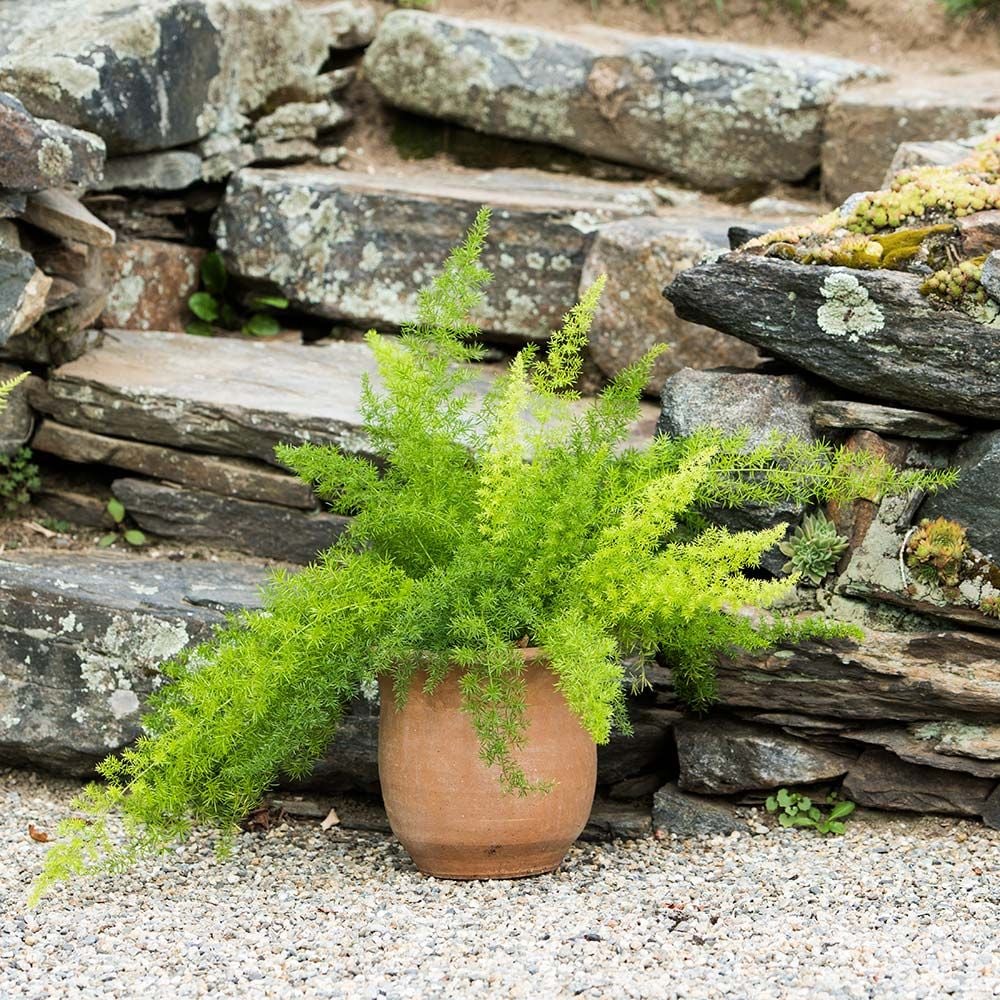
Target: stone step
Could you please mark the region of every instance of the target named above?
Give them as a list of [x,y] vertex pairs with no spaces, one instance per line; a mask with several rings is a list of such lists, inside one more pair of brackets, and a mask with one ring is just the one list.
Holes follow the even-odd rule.
[[845,82],[874,73],[870,68],[848,61],[731,44],[662,37],[638,37],[601,28],[570,36],[523,25],[464,19],[415,11],[394,11],[385,17],[365,58],[365,73],[386,102],[406,110],[454,121],[485,133],[556,144],[587,154],[661,171],[702,189],[719,189],[754,181],[799,180],[819,165],[825,109]]
[[899,147],[903,143],[961,139],[982,129],[986,122],[1000,114],[1000,71],[982,71],[973,73],[944,75],[924,74],[850,88],[838,94],[828,108],[822,154],[822,183],[825,194],[835,203],[841,203],[854,192],[879,189]]
[[477,210],[485,204],[494,208],[490,239],[483,261],[495,276],[475,317],[489,332],[518,340],[546,338],[577,298],[584,260],[594,231],[604,223],[655,212],[659,202],[648,187],[571,178],[529,170],[488,172],[428,169],[406,173],[357,173],[328,168],[244,169],[233,178],[216,218],[216,236],[231,271],[241,277],[271,283],[305,312],[364,326],[394,327],[414,317],[418,292],[437,273],[450,250],[461,241]]
[[[350,452],[363,452],[366,446],[360,419],[361,374],[375,375],[375,365],[367,345],[350,342],[332,342],[317,346],[197,337],[177,333],[108,331],[101,346],[54,371],[47,384],[33,386],[32,405],[64,424],[115,437],[195,451],[260,459],[276,465],[273,450],[276,443],[307,441],[334,444]],[[494,370],[485,366],[484,386]]]
[[[371,350],[362,342],[328,341],[311,346],[158,332],[107,331],[102,344],[74,361],[55,369],[47,382],[34,381],[28,389],[32,406],[63,424],[109,440],[87,439],[86,449],[110,449],[100,461],[115,465],[116,455],[126,468],[171,479],[169,469],[153,471],[152,456],[108,439],[123,439],[187,451],[262,460],[277,465],[273,451],[275,444],[308,441],[335,445],[348,453],[365,454],[368,446],[361,414],[361,376],[367,374],[379,385]],[[651,440],[658,410],[652,403],[644,403],[628,444],[640,448]],[[469,392],[482,398],[503,369],[499,364],[477,364]],[[189,475],[183,481],[213,490],[204,477],[198,483]],[[165,464],[182,461],[176,457],[160,455]],[[259,494],[251,499],[272,499]]]

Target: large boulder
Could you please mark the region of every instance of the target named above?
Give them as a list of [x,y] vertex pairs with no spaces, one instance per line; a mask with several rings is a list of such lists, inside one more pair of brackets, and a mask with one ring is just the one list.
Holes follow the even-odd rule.
[[866,68],[848,61],[727,44],[662,37],[640,38],[605,30],[572,38],[528,26],[476,21],[412,11],[396,11],[384,18],[365,59],[366,74],[385,101],[407,110],[454,121],[486,133],[556,144],[592,155],[654,169],[708,190],[753,181],[800,179],[818,165],[825,109],[843,82],[864,75]]
[[776,356],[792,362],[843,387],[875,399],[963,416],[1000,420],[1000,328],[980,323],[958,310],[935,306],[920,292],[921,276],[886,269],[862,270],[798,263],[736,252],[681,273],[665,291],[681,318],[704,324],[747,341]]
[[28,112],[20,101],[11,94],[0,92],[0,187],[20,191],[34,191],[77,184],[90,187],[100,180],[105,160],[105,144],[98,136],[45,119],[37,119]]
[[415,175],[353,173],[334,169],[271,170],[246,168],[233,177],[216,218],[217,237],[230,269],[241,277],[272,283],[304,311],[361,325],[395,325],[414,317],[418,293],[438,271],[451,248],[460,241],[480,206],[488,203],[494,211],[490,240],[482,261],[495,275],[475,318],[492,332],[521,340],[545,338],[577,298],[583,262],[595,229],[605,223],[654,211],[656,199],[646,187],[556,177],[532,171],[461,172],[428,170]]
[[324,39],[308,24],[295,0],[68,0],[8,0],[0,6],[0,88],[16,94],[30,112],[99,134],[112,155],[168,148],[192,142],[214,130],[228,130],[239,115],[263,106],[270,95],[318,71],[327,53]]
[[643,217],[608,224],[597,231],[583,267],[581,291],[603,273],[610,277],[594,317],[589,339],[590,356],[605,375],[611,377],[638,360],[654,345],[665,343],[670,347],[657,361],[646,390],[658,394],[667,376],[685,367],[700,369],[724,366],[752,366],[759,357],[754,347],[707,328],[678,319],[671,305],[664,300],[659,290],[680,272],[694,265],[701,257],[727,245],[728,222],[721,218]]

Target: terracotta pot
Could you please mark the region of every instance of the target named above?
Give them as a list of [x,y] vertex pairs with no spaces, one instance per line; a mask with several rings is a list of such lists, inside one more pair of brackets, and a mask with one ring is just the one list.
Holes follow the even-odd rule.
[[469,715],[462,711],[457,669],[429,696],[423,692],[424,674],[417,674],[403,710],[395,707],[391,679],[383,676],[380,683],[379,773],[384,801],[392,830],[422,872],[445,879],[519,878],[549,872],[557,867],[588,821],[596,785],[596,746],[555,687],[554,677],[535,650],[524,650],[528,730],[526,746],[516,755],[530,780],[554,780],[552,791],[520,795],[502,791],[497,770],[489,768],[479,759],[479,744]]

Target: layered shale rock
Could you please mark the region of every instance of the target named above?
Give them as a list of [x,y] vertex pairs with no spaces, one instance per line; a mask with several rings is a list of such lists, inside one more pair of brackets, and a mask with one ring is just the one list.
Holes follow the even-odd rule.
[[867,69],[853,62],[724,44],[662,37],[638,38],[604,30],[570,37],[526,26],[462,19],[413,11],[396,11],[385,17],[365,58],[366,74],[387,103],[421,114],[454,121],[486,133],[556,144],[584,153],[653,169],[708,190],[753,181],[801,178],[818,165],[825,109],[843,83],[865,75]]
[[921,276],[886,269],[864,270],[798,263],[737,252],[702,264],[677,276],[666,291],[680,318],[707,325],[755,345],[770,354],[788,360],[843,387],[876,399],[968,417],[1000,420],[1000,329],[977,322],[957,309],[936,307],[921,292]]

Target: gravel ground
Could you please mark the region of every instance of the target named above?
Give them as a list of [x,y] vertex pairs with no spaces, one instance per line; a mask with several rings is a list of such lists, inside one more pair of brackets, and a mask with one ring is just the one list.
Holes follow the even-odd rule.
[[218,864],[202,839],[125,877],[80,883],[27,912],[23,896],[46,848],[28,837],[27,826],[52,827],[75,786],[18,771],[0,773],[0,998],[312,997],[377,998],[718,998],[984,998],[1000,996],[1000,834],[961,821],[860,816],[843,838],[821,839],[806,832],[780,831],[691,842],[641,841],[578,846],[553,876],[518,882],[456,883],[423,878],[389,836],[334,828],[324,834],[317,821],[285,822],[265,834],[243,835],[232,860]]

